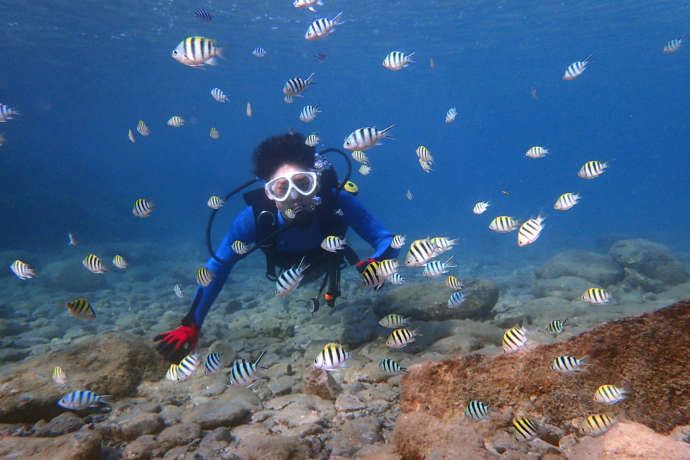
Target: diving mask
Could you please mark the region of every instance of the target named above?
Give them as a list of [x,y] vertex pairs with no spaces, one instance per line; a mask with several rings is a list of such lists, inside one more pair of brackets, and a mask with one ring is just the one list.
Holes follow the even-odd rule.
[[265,184],[265,189],[266,193],[269,198],[278,202],[283,202],[289,198],[293,190],[304,196],[311,195],[316,190],[317,184],[317,173],[310,171],[296,171],[276,177]]

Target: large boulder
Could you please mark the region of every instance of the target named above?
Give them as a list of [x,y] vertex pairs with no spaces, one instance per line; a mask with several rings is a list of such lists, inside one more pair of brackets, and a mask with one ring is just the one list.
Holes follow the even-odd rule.
[[573,276],[562,276],[555,278],[537,279],[532,285],[531,291],[534,296],[538,298],[545,297],[557,297],[569,300],[574,300],[579,298],[588,288],[595,287],[593,283],[584,279]]
[[100,447],[101,437],[97,431],[82,430],[77,432],[52,438],[14,437],[6,437],[0,440],[0,457],[7,458],[42,460],[88,460],[101,458],[101,451]]
[[609,252],[616,262],[624,267],[654,280],[662,281],[668,284],[679,284],[688,281],[688,273],[682,265],[666,246],[643,239],[629,239],[616,242],[611,248]]
[[606,286],[617,283],[622,280],[624,275],[622,267],[617,264],[612,257],[605,255],[582,250],[566,250],[555,255],[539,268],[535,270],[535,277],[542,279],[551,279],[568,276],[581,278],[601,286]]

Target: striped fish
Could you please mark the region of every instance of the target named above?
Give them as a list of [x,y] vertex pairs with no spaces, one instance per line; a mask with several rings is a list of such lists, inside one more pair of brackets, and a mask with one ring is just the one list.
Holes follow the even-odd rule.
[[380,262],[373,261],[367,265],[361,274],[362,282],[362,286],[372,288],[377,291],[381,289],[384,285],[385,279],[381,277],[378,268]]
[[436,248],[436,254],[439,255],[450,250],[459,243],[459,239],[452,239],[445,237],[434,237],[430,239],[430,243]]
[[307,40],[317,40],[325,37],[335,31],[335,26],[343,24],[338,20],[342,14],[342,11],[331,19],[325,18],[320,18],[313,21],[308,28],[304,38]]
[[223,352],[213,352],[208,354],[205,362],[204,375],[212,375],[216,373],[222,366]]
[[3,123],[14,118],[14,116],[21,115],[16,109],[0,103],[0,123]]
[[391,51],[384,59],[382,62],[383,67],[393,71],[397,71],[402,69],[408,67],[410,63],[414,63],[415,62],[412,58],[416,52],[413,52],[407,55],[400,51]]
[[197,17],[201,20],[206,23],[210,23],[212,21],[212,17],[208,11],[203,8],[198,8],[200,9],[195,10],[194,15]]
[[52,371],[51,375],[52,381],[58,385],[65,385],[67,382],[67,377],[62,367],[58,366],[55,366]]
[[548,153],[549,155],[549,150],[543,147],[539,146],[532,146],[524,155],[528,157],[534,159],[544,158]]
[[305,79],[298,77],[294,77],[288,80],[284,85],[283,90],[283,94],[287,96],[297,96],[301,94],[309,85],[313,84],[314,72]]
[[181,381],[179,369],[178,365],[173,363],[169,367],[167,373],[166,371],[165,379],[169,381],[176,382],[177,382]]
[[151,213],[154,206],[154,202],[150,200],[143,198],[138,198],[134,203],[132,210],[133,215],[140,218],[144,218],[148,217]]
[[303,107],[299,115],[299,119],[303,122],[307,123],[311,122],[316,118],[317,114],[322,112],[317,105],[308,105]]
[[127,268],[128,264],[125,258],[118,254],[114,256],[113,261],[113,265],[117,268],[123,270]]
[[250,388],[256,384],[256,372],[259,364],[265,353],[262,351],[258,358],[252,363],[243,359],[235,359],[231,365],[231,368],[228,374],[228,385],[238,385]]
[[323,6],[323,4],[321,0],[294,0],[293,5],[296,8],[306,8],[310,11],[312,12],[316,12],[314,5]]
[[518,417],[513,420],[513,429],[515,438],[520,441],[529,441],[537,436],[538,427],[534,422],[529,419],[525,417]]
[[604,404],[613,405],[626,399],[627,392],[623,389],[613,385],[600,385],[597,389],[594,395],[593,401]]
[[489,226],[489,229],[498,233],[506,233],[514,231],[518,228],[519,221],[513,217],[505,216],[498,216],[492,220]]
[[419,239],[412,242],[405,261],[406,266],[410,267],[423,266],[437,255],[436,252],[436,246],[431,243],[429,237],[424,239]]
[[211,127],[209,132],[209,136],[213,139],[216,140],[220,138],[220,133],[218,129],[214,127]]
[[432,167],[433,166],[432,162],[427,162],[420,159],[419,162],[420,166],[425,173],[429,173],[433,170]]
[[445,285],[449,288],[453,290],[458,291],[462,289],[463,285],[462,281],[457,278],[457,277],[453,275],[449,275],[446,279],[445,281]]
[[309,146],[310,147],[315,147],[320,141],[319,135],[315,133],[311,133],[313,134],[308,135],[305,141],[305,145]]
[[183,298],[184,296],[184,295],[181,288],[179,284],[175,284],[173,290],[175,294],[178,298]]
[[544,219],[541,215],[536,218],[531,218],[527,220],[520,226],[517,236],[518,247],[523,247],[534,243],[539,237],[544,227],[542,226]]
[[218,102],[221,103],[225,103],[229,101],[229,97],[219,88],[215,87],[211,89],[210,93],[213,99]]
[[136,139],[134,135],[132,130],[130,128],[128,131],[128,138],[132,144],[136,142]]
[[217,210],[221,208],[224,204],[224,200],[216,195],[212,195],[208,200],[207,203],[208,207],[213,208],[211,209]]
[[617,421],[617,417],[604,414],[594,414],[585,418],[581,426],[582,431],[586,434],[592,436],[596,436],[604,433],[610,429]]
[[358,170],[359,173],[364,176],[369,175],[372,170],[372,169],[369,165],[365,164],[361,164]]
[[517,351],[523,348],[527,341],[527,332],[525,328],[516,326],[506,330],[503,336],[502,345],[504,352],[508,353]]
[[398,349],[402,348],[415,341],[415,337],[422,335],[415,330],[406,328],[400,328],[392,331],[386,341],[386,345],[389,347]]
[[452,256],[445,261],[445,262],[437,260],[426,263],[423,270],[423,275],[427,277],[437,277],[448,272],[448,269],[458,267],[455,265],[451,264]]
[[563,194],[559,196],[554,205],[555,210],[565,211],[570,209],[578,203],[580,199],[580,195],[568,192]]
[[360,128],[354,131],[347,136],[344,141],[343,148],[350,150],[365,150],[379,144],[382,139],[390,137],[387,133],[396,126],[393,124],[383,130],[379,130],[375,127],[366,127]]
[[433,163],[434,160],[428,148],[423,145],[419,145],[416,150],[416,154],[419,160],[426,162]]
[[605,290],[600,288],[590,288],[581,295],[581,300],[587,303],[594,304],[605,304],[610,301],[610,297],[609,293]]
[[235,240],[232,244],[231,248],[236,254],[241,255],[246,254],[249,250],[249,245],[239,240]]
[[294,97],[289,95],[285,95],[283,99],[286,104],[292,104],[294,101]]
[[97,274],[103,274],[106,269],[99,257],[93,254],[89,254],[83,259],[82,263],[84,267],[92,273]]
[[666,54],[670,54],[674,53],[679,50],[679,49],[682,45],[684,40],[687,36],[687,34],[685,37],[678,39],[673,39],[669,41],[664,45],[663,49],[663,53]]
[[577,358],[570,356],[559,356],[552,361],[550,365],[550,369],[565,374],[582,371],[583,366],[586,364],[586,358],[577,359]]
[[253,49],[252,54],[253,55],[256,57],[261,58],[265,57],[267,55],[267,51],[262,47],[257,47]]
[[321,243],[321,248],[328,252],[334,253],[345,248],[347,242],[345,238],[341,238],[337,236],[333,235],[328,235],[330,236],[325,237]]
[[207,267],[202,267],[197,270],[196,275],[196,280],[198,285],[202,287],[206,287],[210,285],[213,280],[214,275]]
[[29,267],[29,265],[22,261],[17,258],[9,267],[10,271],[21,280],[32,279],[36,274],[35,270]]
[[389,358],[384,358],[379,362],[378,366],[381,370],[387,374],[392,375],[403,373],[407,373],[407,368],[399,365],[399,363]]
[[490,202],[480,201],[476,203],[475,204],[473,208],[473,213],[477,215],[480,215],[484,213],[490,205]]
[[185,120],[181,117],[177,115],[173,115],[167,122],[168,127],[169,126],[178,128],[181,127],[185,124]]
[[580,61],[576,61],[569,65],[563,75],[563,80],[572,80],[580,76],[586,69],[592,59],[592,55],[589,55],[584,59]]
[[396,272],[391,275],[388,279],[393,285],[400,285],[405,284],[406,280],[398,273]]
[[281,296],[285,296],[293,292],[298,286],[304,276],[303,273],[311,266],[308,264],[304,264],[304,258],[303,256],[297,267],[292,267],[282,272],[277,279],[276,284],[276,295]]
[[66,409],[78,411],[93,407],[97,407],[103,404],[107,405],[111,404],[107,400],[111,395],[107,395],[99,396],[90,391],[82,390],[78,390],[67,394],[57,402],[57,405]]
[[393,238],[391,243],[390,246],[395,249],[399,249],[403,247],[404,246],[406,241],[406,237],[402,235],[396,234]]
[[139,120],[137,126],[137,132],[141,135],[145,137],[150,135],[150,130],[146,123],[142,120]]
[[464,413],[466,417],[475,420],[480,420],[488,414],[490,410],[490,406],[478,400],[471,400],[468,404]]
[[450,108],[449,108],[445,116],[445,120],[444,120],[446,124],[452,123],[456,118],[457,116],[457,111],[456,107],[452,107]]
[[177,367],[178,375],[178,381],[184,380],[192,376],[196,371],[200,363],[199,355],[195,354],[190,354],[183,358],[180,362]]
[[564,330],[564,328],[568,321],[566,318],[562,320],[554,320],[550,322],[546,329],[546,332],[554,336],[561,334]]
[[176,48],[172,51],[172,58],[184,65],[197,68],[206,65],[217,65],[217,57],[222,57],[223,49],[216,46],[216,40],[199,36],[192,36],[186,38],[178,44]]
[[395,329],[404,326],[408,324],[408,318],[404,317],[405,316],[398,314],[392,313],[387,315],[378,321],[378,324],[386,328]]
[[367,157],[366,153],[360,150],[356,150],[352,151],[352,158],[359,163],[366,164],[369,162],[369,158]]
[[607,169],[608,165],[606,162],[595,161],[588,161],[582,166],[578,172],[578,177],[585,179],[593,179],[597,177],[603,173]]
[[387,279],[393,276],[398,270],[399,266],[399,262],[395,259],[384,259],[378,263],[377,269],[379,277],[383,279]]
[[328,343],[317,356],[314,361],[313,366],[318,369],[322,369],[328,371],[337,371],[338,369],[347,367],[346,361],[351,358],[351,353],[345,351],[342,345],[337,343]]
[[456,291],[451,294],[447,303],[449,307],[454,308],[460,306],[464,302],[466,298],[464,294],[460,291]]

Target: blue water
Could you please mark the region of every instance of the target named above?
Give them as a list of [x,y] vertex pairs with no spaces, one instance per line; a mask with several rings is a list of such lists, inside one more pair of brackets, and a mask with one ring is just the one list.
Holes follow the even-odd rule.
[[[685,251],[690,243],[688,125],[690,118],[690,48],[687,44],[672,56],[660,53],[666,41],[690,32],[690,5],[684,2],[594,2],[483,2],[327,1],[317,15],[293,8],[290,1],[47,2],[4,1],[0,6],[0,102],[17,108],[23,115],[0,126],[8,141],[0,150],[0,248],[40,252],[62,247],[70,230],[83,243],[142,241],[165,249],[181,241],[197,241],[202,248],[210,194],[223,194],[250,176],[250,152],[263,138],[293,129],[307,134],[318,130],[325,146],[341,147],[344,136],[361,126],[396,124],[392,139],[368,151],[374,171],[367,178],[354,174],[363,201],[392,231],[414,237],[441,234],[462,238],[464,255],[541,258],[574,246],[604,251],[610,235],[645,237]],[[185,67],[172,59],[169,52],[185,37],[197,34],[216,38],[228,57],[216,67],[201,70]],[[503,213],[524,219],[542,212],[548,217],[542,239],[528,248],[518,248],[513,235],[498,235],[486,229],[492,217]],[[344,24],[324,40],[309,43],[302,38],[313,17],[333,16],[342,9]],[[281,89],[285,79],[316,72],[316,84],[292,105],[283,104]],[[393,49],[416,53],[416,63],[397,73],[383,68],[380,61]],[[578,168],[587,160],[610,161],[610,170],[594,181],[577,178]],[[581,78],[567,82],[560,79],[567,65],[590,54],[595,58]],[[214,236],[217,242],[243,204],[239,198],[223,208]],[[568,191],[582,194],[582,202],[566,214],[551,209],[558,195]],[[436,159],[435,171],[427,175],[420,170],[414,151],[419,144],[427,145]],[[133,201],[144,196],[157,202],[152,217],[141,221],[130,214]],[[149,124],[151,135],[131,145],[126,136],[141,118]],[[323,112],[308,126],[297,119],[304,104],[319,104]],[[523,153],[532,145],[543,145],[552,152],[546,159],[530,160]],[[214,102],[208,92],[217,85],[231,97],[225,105]],[[477,200],[492,201],[488,213],[475,217],[470,210]],[[178,130],[165,125],[172,114],[184,116],[188,123]],[[201,5],[215,17],[206,25],[192,14]],[[448,126],[442,120],[450,106],[458,107],[458,119]],[[263,46],[270,54],[261,60],[250,54],[254,47]],[[218,142],[207,136],[211,125],[221,130]],[[254,117],[245,117],[245,103],[253,104]],[[322,64],[313,57],[318,51],[328,56]],[[411,202],[403,196],[408,188],[415,194]],[[538,101],[530,96],[531,85],[538,91]]]

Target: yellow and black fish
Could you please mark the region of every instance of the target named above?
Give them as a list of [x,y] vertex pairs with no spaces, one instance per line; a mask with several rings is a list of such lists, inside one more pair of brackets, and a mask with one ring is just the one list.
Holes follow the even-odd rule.
[[538,429],[537,425],[532,421],[526,417],[518,417],[513,420],[513,427],[515,438],[522,441],[528,441],[536,437]]
[[604,414],[594,414],[585,418],[581,426],[583,432],[592,436],[596,436],[604,433],[614,425],[617,421],[617,417]]
[[214,275],[210,270],[205,267],[202,267],[197,270],[196,276],[196,280],[199,285],[203,287],[209,286],[213,280]]
[[154,206],[154,202],[144,198],[139,198],[134,203],[132,211],[134,215],[140,218],[144,218],[148,217],[151,213]]
[[83,259],[82,263],[85,268],[91,272],[95,274],[102,274],[105,272],[106,268],[99,257],[94,254],[89,254]]
[[75,317],[82,319],[93,319],[96,317],[95,312],[90,304],[87,299],[83,298],[77,298],[68,303],[67,301],[66,306],[70,314]]

